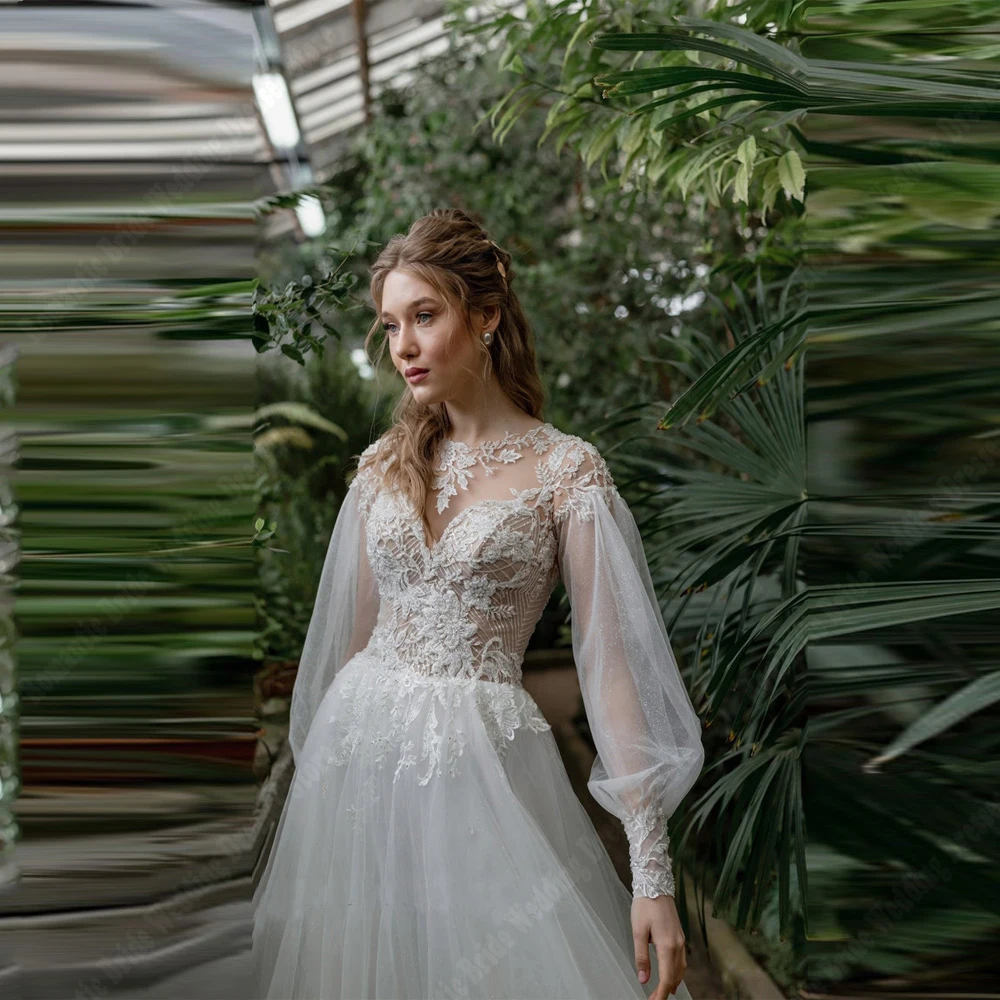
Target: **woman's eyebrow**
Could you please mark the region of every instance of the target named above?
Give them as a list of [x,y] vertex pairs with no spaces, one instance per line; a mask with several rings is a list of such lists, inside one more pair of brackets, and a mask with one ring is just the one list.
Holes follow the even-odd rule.
[[[425,303],[436,304],[434,299],[427,297],[422,297],[413,301],[409,307],[411,311],[418,306]],[[390,311],[384,310],[381,315],[383,319],[392,315]]]

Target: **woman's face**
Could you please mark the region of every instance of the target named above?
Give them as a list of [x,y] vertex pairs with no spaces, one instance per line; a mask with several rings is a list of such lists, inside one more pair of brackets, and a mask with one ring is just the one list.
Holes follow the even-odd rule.
[[[446,301],[434,288],[419,278],[400,269],[388,272],[383,286],[381,318],[393,362],[416,399],[427,404],[462,398],[476,391],[483,360],[471,337],[460,325],[459,317],[448,313]],[[427,373],[414,378],[419,369]]]

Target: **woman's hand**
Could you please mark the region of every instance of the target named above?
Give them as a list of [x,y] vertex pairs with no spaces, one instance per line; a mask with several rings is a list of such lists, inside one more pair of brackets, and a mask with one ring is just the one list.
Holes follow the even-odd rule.
[[680,985],[686,969],[686,957],[685,940],[673,896],[662,895],[652,898],[637,896],[633,898],[631,912],[636,967],[639,975],[639,983],[646,984],[650,976],[649,943],[651,939],[656,954],[660,979],[654,993],[650,995],[650,1000],[666,1000]]

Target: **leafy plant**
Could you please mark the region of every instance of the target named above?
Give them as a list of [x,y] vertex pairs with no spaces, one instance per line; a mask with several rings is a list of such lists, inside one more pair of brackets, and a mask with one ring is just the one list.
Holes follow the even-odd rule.
[[[542,106],[557,151],[571,151],[631,201],[638,189],[728,211],[755,243],[753,254],[714,257],[712,308],[681,320],[664,405],[642,434],[652,400],[609,408],[595,433],[609,437],[629,428],[614,450],[615,467],[644,511],[642,527],[673,632],[706,722],[712,765],[678,825],[708,863],[698,873],[737,924],[758,922],[773,904],[779,933],[796,939],[798,980],[819,991],[832,981],[857,979],[873,994],[900,984],[948,986],[948,974],[974,987],[990,977],[982,942],[997,939],[995,638],[989,619],[998,603],[995,407],[989,401],[997,296],[995,133],[997,82],[991,7],[977,0],[955,7],[905,0],[890,4],[817,2],[710,5],[701,20],[683,16],[680,4],[556,4],[474,21],[467,29],[501,43],[513,84],[486,116],[498,141],[519,140],[514,120]],[[836,892],[823,865],[836,857]]]

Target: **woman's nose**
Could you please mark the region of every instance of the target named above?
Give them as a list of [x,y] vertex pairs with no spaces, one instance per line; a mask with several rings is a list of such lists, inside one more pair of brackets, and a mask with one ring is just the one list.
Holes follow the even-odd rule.
[[397,338],[396,348],[399,356],[404,359],[408,359],[412,353],[416,345],[416,340],[412,328],[404,324],[400,328]]

